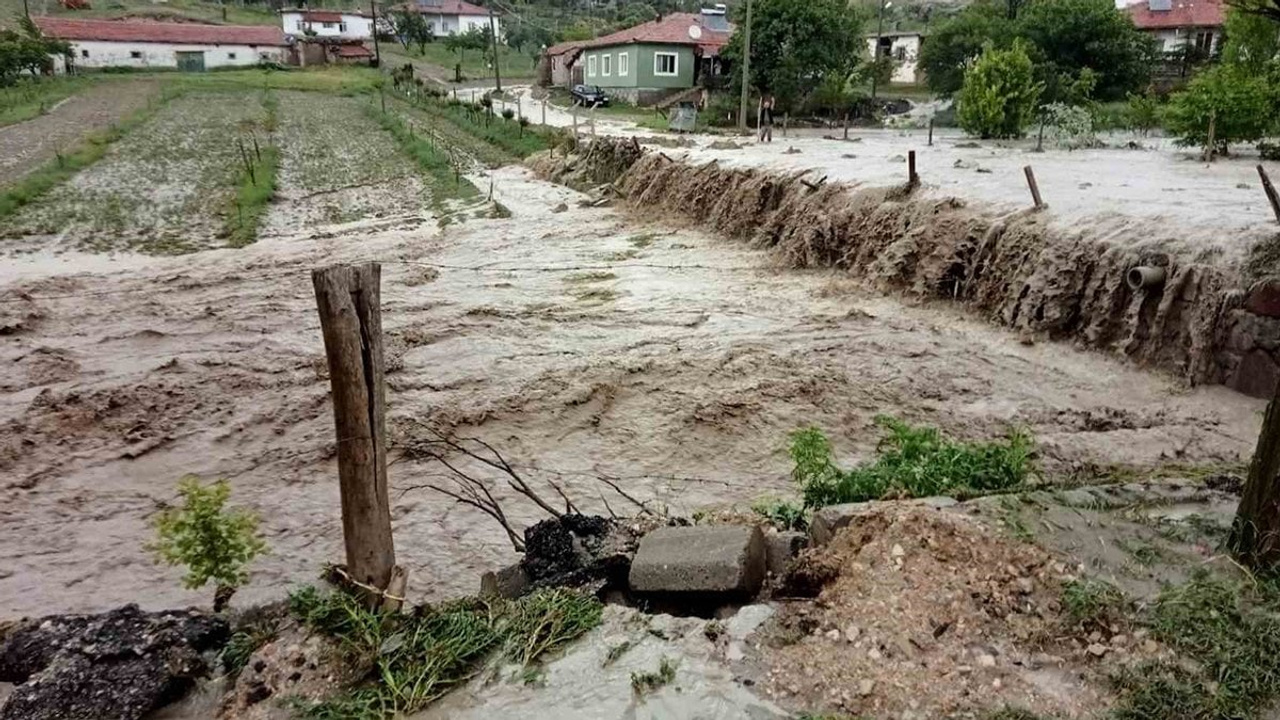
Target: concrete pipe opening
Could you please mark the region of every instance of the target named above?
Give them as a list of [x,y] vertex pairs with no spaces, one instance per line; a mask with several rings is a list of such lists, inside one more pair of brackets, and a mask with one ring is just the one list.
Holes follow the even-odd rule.
[[1165,283],[1167,273],[1164,267],[1138,266],[1131,269],[1126,276],[1127,284],[1132,290],[1145,289],[1157,289]]

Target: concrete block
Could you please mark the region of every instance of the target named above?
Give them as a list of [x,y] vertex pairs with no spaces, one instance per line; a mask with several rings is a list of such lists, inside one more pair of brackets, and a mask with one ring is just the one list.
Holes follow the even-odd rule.
[[765,536],[766,558],[766,567],[768,572],[775,577],[782,577],[789,569],[792,562],[802,549],[808,545],[808,536],[804,533],[793,531],[784,531],[773,534],[769,534]]
[[871,509],[873,503],[849,503],[829,506],[816,510],[810,523],[809,534],[810,545],[816,547],[823,546],[830,542],[836,533],[853,522],[855,518]]
[[481,577],[480,597],[496,597],[508,599],[516,599],[524,595],[528,588],[530,582],[527,573],[521,564],[517,563],[496,572],[487,572]]
[[743,526],[662,527],[643,537],[631,566],[629,580],[631,589],[638,592],[713,593],[752,595],[759,591],[765,574],[765,543],[760,528]]

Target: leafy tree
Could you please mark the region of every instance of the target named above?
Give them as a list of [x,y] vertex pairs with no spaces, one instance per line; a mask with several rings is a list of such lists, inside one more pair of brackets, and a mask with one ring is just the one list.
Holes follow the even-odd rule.
[[[862,48],[861,29],[865,18],[842,0],[755,0],[753,11],[751,74],[745,81],[759,92],[775,95],[780,109],[794,108],[830,76],[845,77],[857,66]],[[740,88],[743,47],[742,29],[746,24],[743,16],[724,53],[735,69],[735,85]],[[746,12],[744,7],[734,12]]]
[[555,38],[553,33],[541,27],[536,26],[528,22],[522,21],[508,24],[504,36],[506,44],[519,52],[524,52],[526,48],[536,51],[555,43]]
[[1280,55],[1280,23],[1261,15],[1248,13],[1231,7],[1226,14],[1225,31],[1226,40],[1222,52],[1222,58],[1224,62],[1244,67],[1255,73],[1265,72],[1270,62]]
[[484,53],[488,52],[490,34],[487,28],[483,29],[477,27],[473,27],[461,34],[450,34],[445,41],[445,46],[448,51],[458,53],[459,62],[465,62],[465,51],[470,50],[479,50]]
[[582,41],[589,40],[597,36],[594,30],[586,21],[579,20],[579,21],[561,31],[560,34],[562,41]]
[[257,518],[249,512],[224,508],[231,489],[224,479],[205,487],[194,477],[186,477],[179,484],[179,492],[184,500],[182,508],[172,508],[161,513],[154,522],[158,537],[152,547],[162,561],[170,565],[183,565],[188,569],[182,583],[190,589],[200,588],[212,579],[216,584],[214,610],[221,611],[239,586],[248,580],[247,565],[266,548],[257,533]]
[[0,30],[0,86],[13,84],[22,73],[37,75],[52,71],[52,55],[70,56],[71,48],[68,42],[44,37],[40,30],[29,17],[23,17],[19,24],[21,32],[9,30]]
[[1274,23],[1280,23],[1280,0],[1230,0],[1229,4],[1234,8],[1246,13],[1267,19]]
[[1198,74],[1184,91],[1173,95],[1166,114],[1166,126],[1178,139],[1178,143],[1185,146],[1207,147],[1211,121],[1214,129],[1214,150],[1227,154],[1231,143],[1254,141],[1264,137],[1274,122],[1275,93],[1267,75],[1250,73],[1245,67],[1222,63]]
[[1142,95],[1130,93],[1125,111],[1125,120],[1128,127],[1144,136],[1160,124],[1161,112],[1159,101],[1151,92]]
[[966,131],[984,138],[1019,138],[1033,117],[1042,86],[1035,81],[1034,66],[1022,42],[1015,42],[1011,48],[1002,50],[991,44],[965,74],[964,84],[957,99],[957,120]]
[[392,19],[397,35],[403,45],[407,50],[410,44],[417,44],[420,53],[425,52],[426,45],[434,40],[434,33],[429,22],[420,13],[404,10],[393,14]]
[[1148,83],[1153,64],[1157,59],[1156,40],[1136,29],[1127,13],[1116,8],[1112,0],[1034,0],[1023,9],[1018,19],[1017,34],[1031,43],[1034,62],[1050,61],[1063,71],[1077,73],[1088,67],[1098,74],[1097,95],[1100,100],[1122,99],[1126,92],[1141,88]]
[[1012,25],[1002,9],[987,2],[978,2],[968,7],[954,19],[945,23],[932,33],[920,49],[919,62],[929,88],[936,94],[950,96],[959,91],[963,84],[965,67],[973,60],[980,56],[986,43],[994,43],[998,47],[1004,47],[1012,38]]

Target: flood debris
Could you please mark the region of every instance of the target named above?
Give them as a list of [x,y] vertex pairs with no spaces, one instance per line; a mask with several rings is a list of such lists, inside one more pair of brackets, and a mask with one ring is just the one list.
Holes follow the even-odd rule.
[[222,647],[230,637],[226,619],[197,610],[146,612],[131,604],[99,615],[56,615],[22,622],[3,635],[0,645],[0,681],[18,684],[0,708],[2,720],[135,720],[183,695],[201,677],[209,673],[211,653]]

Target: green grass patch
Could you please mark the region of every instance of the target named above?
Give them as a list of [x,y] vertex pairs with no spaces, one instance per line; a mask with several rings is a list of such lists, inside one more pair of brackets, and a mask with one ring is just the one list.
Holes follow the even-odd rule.
[[[471,48],[460,54],[447,49],[442,39],[441,41],[429,43],[420,51],[417,45],[411,44],[407,49],[398,45],[394,46],[393,54],[406,56],[438,66],[446,70],[446,78],[453,81],[455,64],[461,64],[463,79],[493,78],[493,71],[480,51]],[[536,76],[536,58],[531,54],[519,52],[508,46],[499,45],[499,67],[503,80],[522,78],[532,78]]]
[[365,67],[345,66],[325,66],[314,68],[262,68],[240,69],[201,73],[156,73],[152,71],[140,72],[139,75],[154,75],[163,82],[163,90],[171,95],[189,92],[226,92],[254,89],[266,91],[275,90],[291,90],[351,96],[373,93],[384,78],[378,70]]
[[255,652],[264,645],[276,639],[278,632],[278,622],[274,619],[262,619],[234,632],[226,645],[220,652],[219,657],[226,673],[233,678],[241,672]]
[[561,133],[557,130],[540,126],[523,125],[515,119],[507,119],[501,116],[499,108],[487,108],[451,99],[423,97],[411,103],[419,110],[437,119],[446,121],[458,130],[500,151],[511,159],[518,160],[548,149],[556,144]]
[[936,428],[912,426],[889,416],[878,416],[874,422],[888,433],[877,446],[877,459],[848,470],[836,466],[830,442],[820,430],[810,427],[794,432],[791,437],[790,454],[794,464],[793,477],[800,487],[806,508],[816,508],[834,504],[893,498],[908,498],[947,495],[961,499],[1014,490],[1024,485],[1033,468],[1034,441],[1025,431],[1012,430],[1004,442],[970,443],[947,440]]
[[0,219],[8,217],[50,190],[101,159],[113,144],[154,115],[164,104],[163,100],[134,112],[104,131],[90,134],[76,147],[40,168],[33,170],[16,182],[0,190]]
[[275,193],[277,172],[279,164],[279,150],[273,146],[261,147],[257,150],[244,145],[245,167],[241,170],[235,196],[227,213],[226,230],[229,246],[242,247],[256,242],[259,226]]
[[1124,615],[1124,608],[1128,600],[1120,589],[1108,582],[1097,579],[1082,578],[1064,583],[1062,594],[1062,608],[1067,618],[1077,626],[1086,627],[1097,626],[1108,627]]
[[802,531],[807,530],[809,523],[809,514],[805,508],[796,503],[786,501],[776,498],[761,498],[754,502],[751,507],[754,513],[782,530],[791,530]]
[[661,657],[657,671],[646,672],[633,672],[630,677],[632,689],[636,696],[644,696],[674,681],[678,662],[667,657]]
[[1276,583],[1220,578],[1201,571],[1185,584],[1163,591],[1144,621],[1149,625],[1153,636],[1192,660],[1194,664],[1150,663],[1117,676],[1116,682],[1123,695],[1114,716],[1119,720],[1142,720],[1160,718],[1204,720],[1256,718],[1280,698],[1280,616],[1276,612],[1280,597]]
[[438,606],[420,608],[413,614],[377,612],[366,609],[356,597],[343,592],[324,593],[309,586],[290,594],[290,611],[311,628],[336,639],[349,662],[371,668],[362,681],[339,696],[319,703],[295,703],[295,708],[308,718],[374,720],[417,711],[478,672],[486,660],[497,659],[520,664],[526,671],[542,657],[600,624],[603,607],[595,597],[560,588],[541,589],[517,601],[463,600]]
[[417,163],[419,167],[431,181],[432,201],[438,211],[444,210],[444,201],[451,198],[471,198],[479,195],[479,190],[462,176],[461,160],[453,157],[428,137],[417,135],[405,121],[392,112],[385,112],[370,104],[366,110],[396,141],[403,152]]
[[89,78],[77,76],[60,76],[53,78],[23,78],[10,87],[0,87],[0,127],[28,120],[43,115],[61,101],[91,86],[94,81]]

